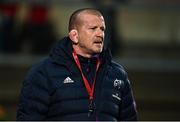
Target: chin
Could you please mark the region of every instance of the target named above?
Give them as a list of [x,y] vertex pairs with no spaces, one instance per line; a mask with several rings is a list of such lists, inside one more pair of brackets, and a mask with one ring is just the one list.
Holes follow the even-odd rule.
[[94,48],[94,50],[92,50],[94,54],[95,53],[98,54],[96,53],[101,53],[103,49],[101,48]]
[[102,49],[100,50],[95,51],[95,53],[101,53],[102,51]]

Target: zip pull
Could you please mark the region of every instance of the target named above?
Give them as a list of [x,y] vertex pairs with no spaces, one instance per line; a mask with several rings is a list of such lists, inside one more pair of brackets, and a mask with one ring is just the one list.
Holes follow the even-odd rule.
[[89,107],[88,116],[89,117],[92,115],[95,110],[95,102],[94,104],[93,99],[90,99],[89,103]]

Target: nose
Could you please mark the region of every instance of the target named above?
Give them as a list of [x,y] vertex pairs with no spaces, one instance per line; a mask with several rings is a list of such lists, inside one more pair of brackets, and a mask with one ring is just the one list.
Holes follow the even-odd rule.
[[104,36],[104,31],[103,30],[99,28],[98,30],[97,28],[97,33],[95,34],[99,37],[103,38]]

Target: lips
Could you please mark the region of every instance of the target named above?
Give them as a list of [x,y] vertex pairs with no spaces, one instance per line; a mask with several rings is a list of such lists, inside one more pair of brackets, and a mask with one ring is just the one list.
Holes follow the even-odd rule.
[[97,42],[93,42],[96,44],[102,44],[102,41],[95,41]]
[[100,44],[104,43],[103,42],[102,40],[97,40],[93,43]]

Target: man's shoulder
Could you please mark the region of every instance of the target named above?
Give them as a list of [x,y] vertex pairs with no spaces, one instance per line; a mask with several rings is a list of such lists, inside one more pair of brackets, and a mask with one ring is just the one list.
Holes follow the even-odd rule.
[[45,58],[47,59],[44,59],[36,63],[31,66],[27,73],[27,77],[32,77],[38,74],[38,73],[45,74],[43,73],[47,70],[45,70],[49,63],[49,59]]
[[117,71],[118,70],[122,72],[125,72],[125,68],[122,66],[123,65],[119,63],[112,60],[111,62],[113,69],[114,67]]
[[119,63],[112,60],[111,63],[112,70],[113,70],[115,74],[124,78],[128,77],[127,76],[127,74],[126,70],[123,65]]

